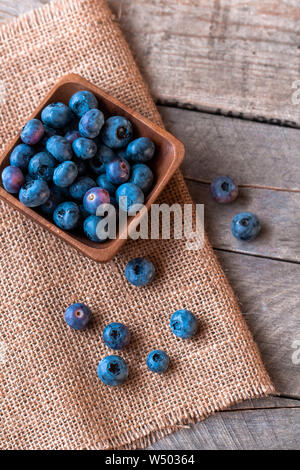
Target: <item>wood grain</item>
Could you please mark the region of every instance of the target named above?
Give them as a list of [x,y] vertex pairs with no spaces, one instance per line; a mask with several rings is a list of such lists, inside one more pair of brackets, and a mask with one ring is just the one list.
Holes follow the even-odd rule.
[[[253,335],[258,345],[267,369],[270,374],[278,393],[300,399],[300,334],[298,313],[300,309],[299,287],[300,283],[300,265],[233,253],[218,251],[217,255],[240,302],[242,312]],[[295,350],[293,346],[298,342],[299,362],[295,361]]]
[[295,449],[299,450],[300,434],[300,408],[293,409],[273,409],[241,411],[237,412],[232,411],[222,412],[210,417],[204,421],[188,429],[181,430],[159,441],[150,447],[150,449],[161,450],[219,450],[224,449],[229,450],[258,449],[256,450],[274,449],[278,450],[291,449]]
[[283,2],[272,0],[237,1],[233,0],[188,0],[184,1],[172,0],[140,0],[136,2],[129,0],[110,0],[109,3],[113,8],[141,68],[151,87],[153,95],[159,100],[193,106],[199,109],[233,113],[239,115],[276,120],[280,123],[289,121],[300,124],[300,107],[292,104],[293,82],[299,79],[300,53],[300,3],[293,0]]
[[[238,199],[233,204],[221,205],[213,200],[210,194],[210,188],[208,184],[203,184],[188,180],[187,184],[194,201],[200,204],[204,204],[205,227],[214,248],[230,250],[242,253],[300,262],[300,218],[298,217],[300,204],[300,193],[293,193],[260,189],[241,188]],[[250,211],[257,215],[261,222],[262,228],[258,238],[250,243],[237,240],[231,233],[231,223],[234,216],[242,211]]]
[[[167,128],[185,143],[186,156],[182,169],[194,202],[205,205],[205,226],[212,244],[215,248],[292,261],[300,262],[300,220],[298,216],[300,204],[300,134],[299,130],[258,123],[168,107],[158,107],[161,113]],[[262,232],[255,242],[248,243],[240,242],[233,237],[231,231],[231,223],[233,216],[242,211],[252,211],[260,218],[262,225]],[[223,174],[229,174],[241,186],[239,198],[233,204],[223,205],[217,204],[211,197],[209,184],[202,181],[210,182],[216,177]]]
[[207,181],[211,182],[215,177],[224,174],[228,174],[240,185],[250,185],[300,191],[300,130],[253,122],[244,120],[191,111],[164,106],[160,106],[159,110],[166,126],[171,132],[184,142],[186,150],[186,158],[182,167],[185,177],[202,182]]

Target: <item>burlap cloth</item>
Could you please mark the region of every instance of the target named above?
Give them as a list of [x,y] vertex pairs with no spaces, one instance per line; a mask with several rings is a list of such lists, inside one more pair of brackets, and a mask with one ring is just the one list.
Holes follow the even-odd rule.
[[[203,250],[197,252],[185,250],[185,240],[130,241],[113,261],[104,265],[89,260],[1,202],[0,213],[1,264],[0,269],[1,343],[6,349],[6,362],[2,356],[0,385],[1,401],[0,445],[2,449],[72,449],[133,448],[147,446],[151,441],[239,401],[269,394],[274,391],[255,344],[242,316],[232,291],[207,240]],[[0,122],[1,126],[0,149],[15,135],[31,112],[58,78],[69,72],[78,73],[161,125],[161,120],[115,20],[104,0],[56,0],[51,4],[18,19],[0,29],[0,77],[6,87],[6,104],[1,105]],[[103,385],[96,376],[97,362],[109,352],[100,339],[102,329],[109,321],[120,321],[128,325],[132,333],[132,344],[121,354],[129,363],[130,377],[124,387],[112,388]],[[139,255],[149,257],[156,264],[158,275],[152,286],[136,289],[124,281],[123,269],[128,260]],[[174,338],[168,326],[170,314],[183,306],[196,313],[201,324],[200,334],[193,340],[185,341]],[[66,327],[63,318],[64,309],[74,301],[83,301],[90,306],[94,314],[93,326],[85,332],[75,332]],[[167,374],[159,376],[148,371],[145,364],[146,355],[153,348],[162,348],[170,354],[172,366]],[[192,202],[181,175],[178,171],[160,201],[188,203]]]

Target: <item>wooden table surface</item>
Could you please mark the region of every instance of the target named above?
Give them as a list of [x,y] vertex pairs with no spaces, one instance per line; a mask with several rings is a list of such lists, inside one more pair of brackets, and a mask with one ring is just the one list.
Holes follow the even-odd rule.
[[[109,0],[153,94],[168,129],[185,143],[187,156],[182,169],[194,201],[205,204],[206,229],[220,261],[241,303],[242,311],[259,346],[266,366],[276,386],[279,396],[244,403],[230,410],[221,412],[194,426],[186,428],[154,444],[151,449],[300,449],[300,167],[300,106],[297,102],[300,74],[300,3],[296,0],[181,0]],[[246,244],[239,243],[230,233],[231,216],[242,210],[251,210],[259,216],[263,224],[262,233],[256,241]],[[228,174],[240,184],[241,195],[235,203],[224,207],[214,203],[209,194],[209,182],[220,174]],[[0,0],[0,24],[32,8],[45,4],[49,0]]]

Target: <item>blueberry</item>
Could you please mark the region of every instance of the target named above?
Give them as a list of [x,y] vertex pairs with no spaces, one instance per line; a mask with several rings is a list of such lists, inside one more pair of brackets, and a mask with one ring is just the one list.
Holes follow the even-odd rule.
[[128,375],[128,368],[126,362],[119,356],[115,355],[111,355],[105,357],[99,362],[97,370],[97,374],[103,383],[110,386],[117,386],[123,383],[127,379]]
[[68,125],[72,121],[73,117],[72,113],[69,107],[62,103],[58,102],[59,103],[52,103],[45,107],[41,115],[42,122],[47,125],[55,129],[59,129],[64,127]]
[[117,158],[110,162],[111,163],[106,164],[106,174],[108,181],[109,181],[114,184],[120,184],[124,183],[129,179],[130,171],[130,166],[127,160],[124,160]]
[[50,190],[47,184],[44,180],[35,180],[29,177],[30,178],[26,178],[25,182],[21,188],[19,194],[19,199],[25,206],[30,207],[37,207],[45,203],[48,199],[50,195]]
[[133,131],[132,124],[125,117],[119,116],[113,116],[108,118],[101,131],[101,136],[103,143],[109,147],[117,149],[122,148],[128,145],[131,140],[133,135]]
[[106,345],[110,348],[114,350],[120,350],[129,344],[130,340],[130,333],[127,327],[121,323],[113,322],[106,326],[103,332],[103,340]]
[[63,137],[58,135],[56,135],[51,137],[47,140],[46,147],[47,151],[59,162],[61,162],[61,163],[65,161],[72,160],[73,155],[72,148],[72,147],[69,141]]
[[27,169],[30,160],[33,156],[35,152],[33,148],[26,144],[20,144],[15,147],[10,156],[10,165],[13,166],[18,167],[22,170]]
[[106,164],[110,163],[112,161],[116,158],[114,151],[105,145],[100,143],[97,153],[93,159],[89,160],[89,165],[91,170],[98,175],[99,175],[106,172]]
[[45,132],[44,127],[41,121],[37,119],[33,119],[26,123],[26,124],[21,132],[21,140],[26,144],[30,145],[34,145],[38,143],[42,140],[43,137]]
[[104,115],[100,110],[96,109],[91,109],[82,117],[79,123],[79,130],[82,135],[87,138],[93,139],[97,137],[100,133],[101,128],[103,127],[104,121]]
[[2,181],[4,189],[8,192],[13,194],[18,193],[20,189],[24,183],[25,179],[21,169],[15,166],[7,166],[2,172]]
[[135,258],[128,262],[125,268],[125,275],[128,281],[135,286],[144,286],[152,282],[154,278],[155,274],[155,268],[152,262],[145,258]]
[[259,233],[261,229],[260,222],[256,215],[250,212],[243,212],[238,214],[233,218],[232,223],[232,232],[235,237],[239,240],[246,241],[250,241],[256,238]]
[[198,327],[198,323],[196,317],[190,311],[182,309],[175,312],[171,317],[170,322],[170,326],[174,335],[180,338],[184,339],[188,339],[195,335],[197,331]]
[[72,146],[73,150],[77,157],[84,160],[93,158],[96,154],[97,150],[97,146],[95,142],[94,141],[87,138],[81,137],[80,137],[73,142]]
[[160,350],[154,350],[149,353],[146,363],[150,371],[155,372],[161,374],[165,372],[168,368],[170,362],[169,357],[164,351]]
[[84,197],[83,202],[83,203],[85,210],[89,212],[90,214],[95,215],[97,212],[98,207],[102,205],[103,204],[109,204],[110,202],[110,197],[108,192],[104,189],[98,187],[94,187],[87,191]]
[[82,201],[85,194],[88,190],[95,187],[96,185],[95,181],[91,178],[87,176],[82,176],[77,179],[69,188],[69,193],[72,198],[77,200]]
[[53,176],[55,165],[56,165],[55,160],[48,152],[41,152],[32,157],[29,163],[28,170],[29,175],[34,179],[41,179],[47,181],[51,181]]
[[238,187],[230,177],[226,176],[220,176],[214,180],[211,184],[210,188],[212,196],[218,203],[224,203],[222,204],[233,202],[237,198],[238,194]]
[[106,234],[101,234],[98,226],[99,222],[101,222],[102,218],[95,215],[88,215],[88,217],[84,220],[83,227],[84,232],[87,238],[95,242],[103,242],[107,240],[108,235]]
[[108,180],[105,174],[102,174],[98,176],[96,181],[98,186],[104,189],[112,196],[115,194],[116,189],[117,189],[115,185],[109,181]]
[[74,113],[79,117],[82,117],[87,112],[92,109],[97,109],[98,107],[98,102],[96,98],[91,92],[87,91],[79,91],[72,96],[69,102],[69,106]]
[[80,132],[74,129],[67,132],[64,137],[71,145],[77,139],[81,137],[81,136]]
[[116,198],[118,202],[120,209],[125,212],[129,212],[135,208],[135,205],[141,206],[144,202],[144,194],[139,187],[132,183],[125,183],[117,188],[116,194]]
[[75,163],[71,161],[65,161],[56,167],[54,171],[53,180],[55,184],[59,187],[67,187],[71,185],[76,179],[78,175],[78,169]]
[[145,137],[140,137],[131,142],[128,146],[126,150],[126,154],[129,159],[134,162],[146,162],[152,159],[154,155],[155,151],[155,146],[153,142],[149,138]]
[[87,326],[91,319],[92,315],[90,310],[85,304],[81,303],[74,303],[67,308],[65,312],[65,320],[68,325],[72,328],[76,330],[84,330]]
[[53,219],[55,224],[60,228],[64,230],[73,230],[77,226],[80,219],[80,211],[78,206],[76,203],[67,201],[69,202],[64,202],[58,205],[55,210],[53,214]]
[[129,181],[135,184],[139,187],[141,188],[144,193],[148,193],[151,188],[152,188],[154,176],[152,170],[146,165],[142,163],[140,163],[132,166],[132,170],[131,177]]
[[44,204],[40,206],[40,210],[46,215],[48,216],[52,215],[57,206],[64,200],[64,196],[62,190],[54,185],[53,184],[51,188],[50,186],[50,195],[48,199]]

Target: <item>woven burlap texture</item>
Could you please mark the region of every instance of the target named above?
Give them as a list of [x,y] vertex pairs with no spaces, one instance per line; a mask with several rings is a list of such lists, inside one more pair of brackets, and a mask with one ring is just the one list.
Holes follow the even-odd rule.
[[[207,240],[202,251],[186,251],[184,240],[130,241],[112,262],[103,265],[89,260],[1,202],[0,211],[1,264],[0,268],[1,344],[6,350],[6,362],[2,356],[0,385],[1,403],[0,448],[5,449],[97,449],[142,447],[188,423],[200,420],[217,410],[222,409],[242,400],[266,395],[274,391],[255,344],[243,319],[232,291]],[[80,74],[157,123],[162,123],[115,19],[103,0],[56,0],[51,4],[24,16],[0,29],[0,77],[6,88],[6,103],[1,105],[0,122],[1,129],[0,150],[19,131],[28,116],[55,82],[66,73],[73,72]],[[121,354],[129,364],[130,376],[128,382],[120,388],[105,387],[97,378],[96,369],[99,359],[112,352],[101,342],[101,331],[112,320],[127,324],[132,333],[132,343]],[[148,256],[158,269],[155,282],[147,288],[134,288],[125,281],[123,272],[126,262],[134,256]],[[184,341],[174,338],[168,326],[170,314],[177,309],[186,307],[197,314],[201,327],[199,335],[193,340]],[[78,333],[65,326],[63,315],[65,309],[71,302],[85,302],[93,311],[94,320],[91,329]],[[144,360],[152,348],[162,348],[170,354],[172,367],[162,376],[148,372]],[[159,201],[191,203],[190,197],[181,175],[178,171]]]

